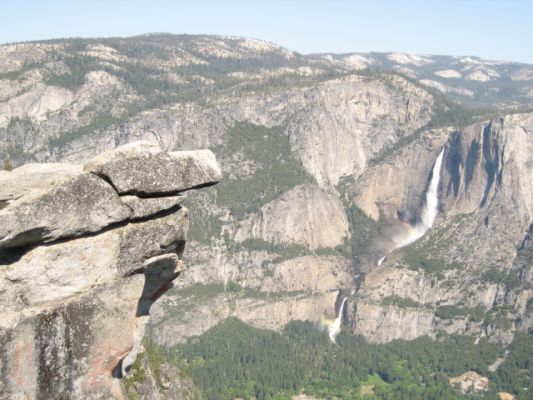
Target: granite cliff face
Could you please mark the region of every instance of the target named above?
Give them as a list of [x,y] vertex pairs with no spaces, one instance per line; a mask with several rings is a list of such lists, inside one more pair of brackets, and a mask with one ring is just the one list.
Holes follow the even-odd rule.
[[100,399],[123,398],[120,380],[135,359],[153,303],[172,286],[172,281],[185,269],[182,259],[189,223],[188,209],[180,205],[184,191],[217,183],[222,177],[214,156],[210,151],[168,152],[146,142],[135,142],[100,155],[84,165],[48,164],[31,164],[1,174],[0,217],[2,223],[0,235],[0,338],[1,398],[49,399],[54,398]]

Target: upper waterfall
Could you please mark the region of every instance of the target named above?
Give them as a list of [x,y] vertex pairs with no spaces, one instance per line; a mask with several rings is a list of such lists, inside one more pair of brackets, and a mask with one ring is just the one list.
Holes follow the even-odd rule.
[[421,216],[421,222],[423,226],[427,228],[426,231],[433,226],[437,216],[438,212],[438,187],[440,180],[440,175],[442,164],[443,157],[444,153],[444,147],[440,153],[435,162],[432,172],[432,177],[428,188],[426,192],[425,200],[425,204],[422,210]]
[[390,251],[403,247],[413,243],[419,239],[434,225],[438,212],[439,203],[438,194],[438,187],[440,182],[440,178],[444,153],[444,147],[439,154],[433,166],[431,179],[425,195],[425,201],[420,214],[420,221],[415,225],[410,227],[407,234],[403,234],[393,238],[394,244]]

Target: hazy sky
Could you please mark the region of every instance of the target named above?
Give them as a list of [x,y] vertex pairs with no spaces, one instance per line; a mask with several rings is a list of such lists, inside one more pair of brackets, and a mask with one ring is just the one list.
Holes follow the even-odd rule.
[[162,0],[141,1],[137,0],[0,0],[0,43],[63,37],[128,36],[151,32],[223,34],[264,39],[302,53],[322,52],[393,51],[434,54],[475,55],[486,58],[520,61],[533,63],[533,0],[370,0],[366,1],[306,0],[219,1],[197,0],[178,1]]

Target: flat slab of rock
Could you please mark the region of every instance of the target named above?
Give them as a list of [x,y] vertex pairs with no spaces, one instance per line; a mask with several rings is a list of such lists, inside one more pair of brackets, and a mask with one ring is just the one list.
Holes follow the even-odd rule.
[[[72,174],[68,173],[52,177],[37,184],[32,184],[30,190],[23,196],[13,201],[9,202],[7,206],[0,210],[0,248],[5,248],[25,246],[37,243],[51,242],[63,238],[77,237],[85,234],[97,232],[111,224],[128,219],[132,213],[130,208],[122,202],[113,188],[106,182],[93,174],[87,173]],[[15,173],[13,179],[18,178]]]
[[84,170],[98,175],[110,182],[120,194],[143,194],[147,195],[160,194],[172,194],[191,189],[212,185],[220,181],[221,177],[221,172],[214,155],[210,150],[186,151],[169,152],[161,150],[158,146],[145,141],[136,142],[111,150],[96,157],[85,164]]
[[170,209],[180,204],[183,200],[183,196],[170,196],[150,198],[142,198],[135,196],[128,196],[121,196],[120,198],[132,211],[131,220],[145,218]]
[[52,163],[48,164],[27,164],[17,168],[10,172],[1,171],[0,176],[0,202],[6,201],[15,200],[28,193],[31,188],[36,186],[42,181],[51,177],[63,177],[79,175],[84,168],[80,165],[74,165],[58,163]]

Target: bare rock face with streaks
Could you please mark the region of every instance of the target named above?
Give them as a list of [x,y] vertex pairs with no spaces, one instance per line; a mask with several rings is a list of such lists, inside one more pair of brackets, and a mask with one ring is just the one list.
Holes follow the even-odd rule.
[[[96,158],[84,166],[34,164],[21,167],[1,174],[0,291],[0,338],[1,398],[62,398],[95,399],[124,398],[120,379],[135,359],[153,302],[172,286],[172,282],[184,269],[182,258],[189,224],[188,210],[180,205],[182,197],[175,194],[194,188],[215,184],[220,178],[220,172],[213,154],[206,150],[177,153],[164,152],[151,144],[148,153],[144,143],[132,143],[125,149],[119,148]],[[122,196],[117,191],[126,175],[112,172],[129,170],[128,180],[136,184],[131,191],[142,193],[144,197]],[[158,173],[159,181],[143,185]],[[108,165],[106,175],[96,166]],[[135,168],[130,164],[135,158]]]
[[[304,185],[295,187],[282,195],[277,199],[263,206],[258,214],[253,214],[242,222],[236,234],[236,239],[240,241],[250,237],[278,243],[295,243],[307,246],[311,249],[333,247],[342,244],[343,240],[348,234],[348,220],[341,201],[333,195],[325,192],[315,185]],[[320,227],[319,231],[315,227]]]

